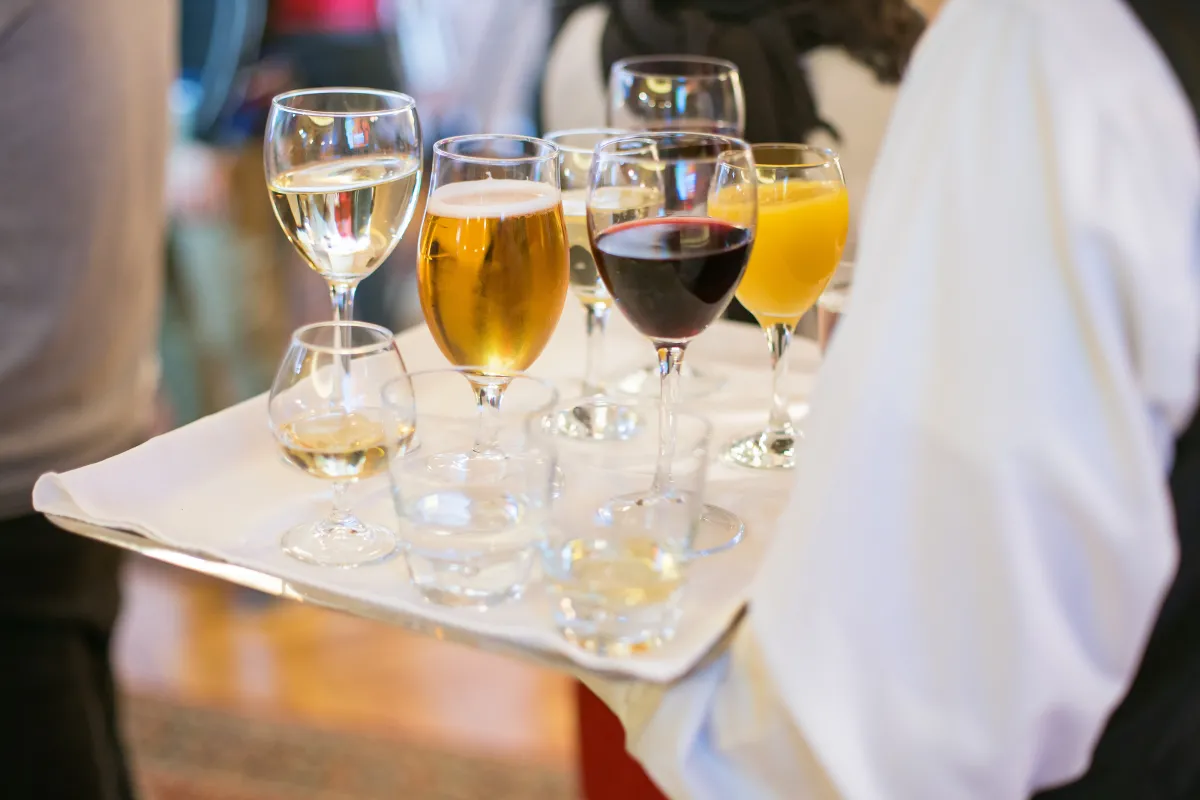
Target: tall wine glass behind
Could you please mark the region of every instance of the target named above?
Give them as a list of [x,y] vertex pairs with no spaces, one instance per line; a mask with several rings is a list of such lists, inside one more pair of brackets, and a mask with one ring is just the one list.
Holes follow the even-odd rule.
[[[626,439],[635,432],[639,419],[631,408],[608,397],[602,378],[604,340],[613,301],[599,276],[589,239],[586,207],[589,175],[596,144],[625,133],[617,129],[600,128],[558,131],[546,135],[546,139],[557,145],[560,152],[560,180],[570,259],[570,289],[585,308],[587,338],[582,396],[574,404],[560,410],[555,420],[557,431],[568,437],[595,440]],[[656,181],[653,185],[610,187],[597,194],[593,202],[594,207],[608,209],[617,221],[629,221],[649,217],[662,202],[661,191]]]
[[394,551],[396,543],[391,530],[361,521],[345,503],[346,485],[384,473],[389,449],[394,453],[405,452],[412,437],[412,427],[388,427],[382,410],[381,389],[387,383],[406,379],[404,364],[390,330],[366,323],[338,321],[310,324],[295,331],[272,387],[268,404],[270,427],[287,461],[310,475],[332,482],[332,510],[324,520],[299,525],[284,534],[281,545],[286,553],[302,561],[326,566],[351,567],[382,560]]
[[[754,315],[766,333],[773,367],[772,401],[766,428],[735,441],[725,450],[725,459],[743,466],[767,469],[789,469],[795,466],[797,440],[803,437],[790,418],[786,392],[787,352],[795,326],[821,295],[839,265],[848,232],[849,203],[838,158],[832,151],[801,144],[757,144],[752,147],[757,173],[758,226],[753,253],[735,296]],[[741,191],[735,187],[717,192],[708,205],[712,214],[738,220],[744,215]]]
[[548,142],[528,137],[501,135],[470,135],[441,140],[435,145],[431,185],[418,248],[418,290],[426,322],[436,344],[452,365],[466,368],[463,373],[475,390],[481,423],[475,448],[463,457],[503,460],[503,455],[491,441],[509,374],[527,370],[545,348],[562,314],[568,287],[567,243],[559,185],[558,147]]
[[717,58],[682,55],[656,55],[623,59],[613,63],[610,71],[607,116],[609,126],[632,131],[662,131],[673,130],[716,133],[737,137],[743,136],[745,121],[745,100],[739,72],[735,63]]
[[[662,132],[631,135],[602,143],[596,149],[588,200],[589,228],[598,269],[617,306],[637,330],[649,339],[658,354],[661,386],[659,464],[649,491],[613,502],[614,517],[673,495],[670,467],[675,446],[672,418],[678,399],[679,370],[688,344],[726,309],[745,270],[756,225],[757,192],[750,147],[741,140],[711,134]],[[663,202],[653,215],[638,221],[618,221],[595,200],[614,188],[645,184],[653,179],[661,182]],[[739,542],[744,528],[739,518],[724,509],[705,505],[696,539],[698,552],[710,552]],[[738,198],[736,209],[725,208],[721,217],[713,216],[709,197]]]
[[[735,63],[715,58],[681,55],[657,55],[623,59],[614,63],[609,73],[607,119],[610,126],[635,131],[685,131],[715,133],[742,138],[745,124],[745,98],[739,72]],[[681,397],[693,399],[709,395],[720,389],[725,382],[720,375],[686,366],[680,376]],[[659,389],[658,366],[649,366],[619,378],[614,385],[622,393],[645,396],[658,394]]]
[[329,285],[335,320],[352,320],[355,287],[387,258],[401,239],[413,215],[421,174],[421,141],[415,103],[409,96],[393,92],[351,88],[297,90],[274,97],[267,125],[264,152],[266,178],[277,219],[291,243],[312,269],[319,273]]

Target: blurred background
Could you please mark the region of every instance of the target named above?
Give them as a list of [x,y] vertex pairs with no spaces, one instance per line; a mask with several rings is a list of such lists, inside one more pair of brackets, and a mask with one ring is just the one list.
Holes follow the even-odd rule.
[[[561,0],[180,0],[179,73],[170,97],[175,132],[168,173],[169,229],[161,342],[163,377],[158,433],[183,424],[266,390],[290,330],[330,315],[326,283],[299,260],[274,218],[263,178],[262,133],[272,95],[292,88],[347,85],[400,90],[416,98],[427,152],[440,137],[469,132],[540,133],[557,128],[604,124],[600,43],[608,4]],[[126,721],[143,796],[157,799],[514,798],[577,798],[574,684],[560,676],[360,620],[270,599],[139,559],[131,565],[117,651],[118,670],[129,701]],[[841,137],[833,143],[842,153],[855,217],[896,90],[834,47],[803,54],[819,107]],[[414,279],[416,222],[389,261],[358,288],[355,316],[400,330],[421,321]],[[928,15],[938,4],[920,3]]]

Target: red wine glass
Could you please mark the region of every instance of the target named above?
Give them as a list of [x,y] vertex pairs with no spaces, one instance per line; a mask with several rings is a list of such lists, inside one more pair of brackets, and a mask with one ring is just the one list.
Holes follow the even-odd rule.
[[[730,302],[746,268],[757,220],[756,178],[750,147],[742,140],[708,133],[667,131],[632,134],[598,144],[589,178],[588,227],[598,271],[618,310],[656,347],[661,387],[658,469],[648,492],[614,499],[607,510],[615,522],[622,512],[652,504],[681,500],[672,483],[669,467],[675,447],[673,417],[679,394],[679,372],[687,345],[723,313]],[[691,547],[695,555],[707,554],[735,545],[744,533],[743,521],[730,511],[709,505],[705,507]],[[592,203],[597,194],[632,188],[655,190],[662,198],[648,218],[622,222],[602,203]],[[721,219],[710,214],[709,199],[720,196]]]

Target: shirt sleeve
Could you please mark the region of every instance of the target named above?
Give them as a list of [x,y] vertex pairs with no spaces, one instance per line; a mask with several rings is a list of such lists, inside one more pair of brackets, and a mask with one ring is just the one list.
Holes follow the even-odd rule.
[[[626,686],[608,696],[627,723],[629,747],[672,798],[1019,798],[1082,773],[1106,719],[1127,689],[1176,565],[1176,536],[1166,481],[1174,438],[1192,415],[1200,362],[1200,265],[1196,245],[1200,177],[1193,118],[1158,51],[1117,0],[1052,4],[959,0],[949,4],[921,46],[904,86],[865,209],[854,296],[819,377],[790,505],[753,589],[749,616],[726,657],[668,691]],[[1074,26],[1057,27],[1049,10],[1085,7]]]

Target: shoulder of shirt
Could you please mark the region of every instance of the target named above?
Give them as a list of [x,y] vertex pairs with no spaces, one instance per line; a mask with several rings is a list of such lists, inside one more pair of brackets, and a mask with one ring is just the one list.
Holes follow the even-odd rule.
[[1196,116],[1166,56],[1125,0],[992,0],[1010,5],[1036,28],[1040,55],[1056,90],[1076,94],[1118,130],[1155,130],[1168,135],[1194,150],[1200,162],[1200,135],[1196,128]]

